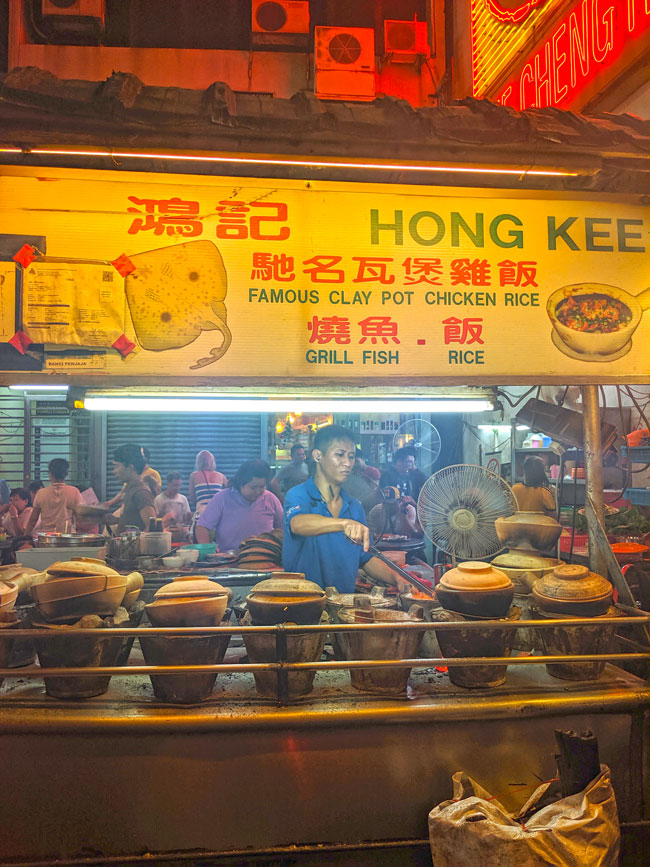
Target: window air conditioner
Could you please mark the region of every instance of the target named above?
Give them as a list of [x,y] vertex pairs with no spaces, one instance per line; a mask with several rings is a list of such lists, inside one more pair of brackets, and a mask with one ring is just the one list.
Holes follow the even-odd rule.
[[291,46],[306,51],[308,47],[308,36],[310,28],[309,0],[252,0],[252,18],[251,25],[253,46],[262,48],[285,47]]
[[430,54],[430,47],[428,41],[428,26],[426,22],[416,21],[384,20],[384,52],[389,62],[398,63],[414,63],[420,58],[428,58]]
[[64,17],[68,18],[72,17],[79,18],[94,19],[95,23],[99,23],[103,26],[105,22],[105,0],[41,0],[41,11],[44,19],[60,18]]
[[365,101],[374,100],[376,91],[375,69],[374,28],[352,28],[317,26],[315,30],[315,93],[319,98],[336,100]]

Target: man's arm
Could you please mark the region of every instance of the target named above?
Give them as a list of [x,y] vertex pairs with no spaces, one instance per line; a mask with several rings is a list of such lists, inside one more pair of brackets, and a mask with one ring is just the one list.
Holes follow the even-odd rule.
[[140,516],[146,529],[149,525],[149,518],[156,518],[156,511],[153,505],[144,505],[140,510]]
[[380,581],[385,584],[394,585],[400,588],[407,586],[405,581],[393,570],[382,561],[376,557],[371,557],[362,567],[368,574],[372,578]]
[[205,544],[210,542],[210,531],[206,528],[197,523],[195,529],[195,533],[196,539],[198,544]]
[[353,542],[362,545],[364,552],[368,550],[370,543],[370,535],[368,527],[357,521],[345,518],[336,518],[314,514],[298,514],[291,518],[289,524],[292,533],[304,536],[315,536],[338,532],[343,532],[345,536]]

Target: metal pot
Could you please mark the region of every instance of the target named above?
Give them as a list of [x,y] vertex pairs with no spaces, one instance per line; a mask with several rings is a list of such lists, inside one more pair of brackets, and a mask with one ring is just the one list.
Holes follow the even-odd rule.
[[61,547],[102,547],[107,541],[107,537],[100,534],[82,533],[70,533],[45,532],[36,534],[36,547],[40,548]]

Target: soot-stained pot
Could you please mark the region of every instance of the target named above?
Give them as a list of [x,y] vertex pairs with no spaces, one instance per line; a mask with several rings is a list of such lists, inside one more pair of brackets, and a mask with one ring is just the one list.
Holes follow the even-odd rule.
[[487,563],[476,561],[468,561],[445,573],[436,588],[437,597],[443,608],[457,613],[477,616],[502,617],[509,611],[514,595],[514,585],[505,573]]
[[253,587],[246,600],[253,625],[272,625],[284,622],[293,622],[301,625],[318,623],[325,607],[327,597],[324,590],[316,583],[306,580],[301,573],[282,573],[282,577],[277,577],[260,582]]
[[563,529],[556,519],[541,512],[519,511],[508,517],[500,517],[495,520],[495,530],[500,541],[509,548],[537,551],[550,551],[557,542]]
[[533,595],[539,609],[546,612],[580,616],[599,616],[606,612],[612,601],[613,588],[610,582],[602,576],[589,570],[588,567],[576,564],[565,564],[536,580],[533,590]]

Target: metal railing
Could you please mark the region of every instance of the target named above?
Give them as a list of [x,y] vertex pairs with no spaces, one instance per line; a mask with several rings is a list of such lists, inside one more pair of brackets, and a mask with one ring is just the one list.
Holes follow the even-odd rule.
[[[0,668],[0,678],[41,679],[50,676],[62,677],[166,675],[277,672],[277,703],[282,706],[290,702],[288,673],[308,670],[325,671],[364,669],[385,669],[499,665],[514,666],[601,662],[650,662],[650,647],[643,651],[550,655],[441,657],[389,659],[358,659],[298,662],[288,661],[288,636],[316,633],[330,633],[400,631],[463,631],[484,630],[515,631],[520,629],[578,628],[596,624],[588,619],[567,617],[550,620],[427,621],[341,624],[327,623],[305,625],[283,624],[268,626],[250,626],[236,625],[204,627],[124,627],[89,629],[46,630],[37,628],[13,628],[0,631],[0,641],[24,638],[52,641],[81,637],[116,638],[229,635],[264,634],[275,636],[275,661],[259,663],[227,663],[191,665],[126,665],[75,667],[42,667]],[[597,621],[597,626],[650,626],[650,613],[619,605],[625,616],[600,616]]]

